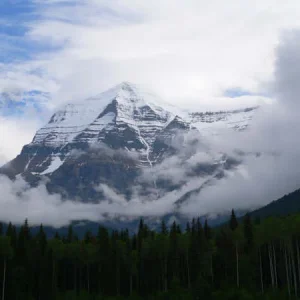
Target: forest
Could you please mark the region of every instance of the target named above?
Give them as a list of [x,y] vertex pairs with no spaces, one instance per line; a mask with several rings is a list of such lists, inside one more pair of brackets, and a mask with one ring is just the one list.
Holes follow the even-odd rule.
[[237,219],[233,210],[229,222],[216,228],[211,228],[206,220],[203,225],[199,219],[194,219],[183,227],[175,223],[168,227],[163,221],[158,231],[153,231],[141,219],[136,234],[130,234],[128,230],[112,231],[100,226],[96,237],[87,231],[83,239],[78,239],[71,225],[66,236],[61,236],[57,233],[52,239],[48,238],[42,225],[37,233],[33,235],[27,220],[18,228],[10,223],[6,226],[0,226],[0,291],[2,300],[7,299],[25,300],[30,299],[41,300],[66,299],[70,300],[131,299],[252,299],[298,299],[300,292],[300,213],[283,217],[270,217],[262,220],[258,219],[253,220],[249,214],[241,219]]

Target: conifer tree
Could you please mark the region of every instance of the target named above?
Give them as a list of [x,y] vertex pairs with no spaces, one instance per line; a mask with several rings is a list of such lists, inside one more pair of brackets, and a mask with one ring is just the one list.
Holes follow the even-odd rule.
[[191,227],[189,222],[187,222],[186,227],[186,232],[189,233],[191,232]]
[[37,235],[37,240],[40,246],[42,254],[44,254],[46,250],[47,243],[47,239],[46,235],[44,231],[43,225],[41,223],[38,234]]
[[51,252],[52,260],[52,291],[54,298],[56,294],[57,284],[57,268],[59,260],[60,260],[63,258],[65,247],[61,240],[55,238],[49,241],[49,248]]
[[246,214],[244,218],[244,222],[243,226],[244,232],[244,236],[246,240],[246,251],[250,251],[251,250],[253,246],[254,240],[253,228],[251,219],[249,214]]
[[162,219],[161,226],[161,233],[165,235],[169,234],[168,233],[168,229],[164,220],[165,219]]
[[28,263],[29,250],[28,248],[30,239],[31,239],[30,231],[28,223],[28,222],[27,218],[24,223],[21,227],[18,235],[17,244],[17,250],[16,248],[17,253],[17,257],[20,263],[24,266]]
[[234,210],[232,208],[231,217],[229,222],[229,226],[232,231],[236,230],[236,229],[238,226],[238,222],[236,218]]
[[[276,291],[276,299],[297,299],[299,295],[300,253],[299,242],[300,214],[279,218],[275,217],[261,220],[261,223],[254,226],[249,215],[244,216],[242,226],[238,227],[234,213],[231,222],[234,226],[221,226],[217,228],[210,228],[206,220],[202,228],[201,219],[193,219],[189,230],[182,232],[176,222],[172,224],[167,235],[165,230],[156,232],[149,229],[142,220],[137,234],[131,235],[128,230],[115,230],[111,233],[104,227],[100,226],[96,237],[88,231],[80,241],[76,239],[73,232],[66,239],[61,239],[57,236],[51,239],[47,238],[42,225],[35,236],[31,236],[27,220],[21,227],[18,235],[15,226],[8,224],[6,234],[0,237],[0,287],[2,285],[2,299],[32,299],[36,300],[69,299],[114,299],[119,295],[118,299],[176,299],[273,299]],[[137,246],[141,240],[141,249]],[[10,261],[11,253],[15,254]]]
[[16,249],[17,245],[17,235],[16,228],[17,227],[13,226],[10,222],[7,228],[6,235],[6,236],[10,238],[12,247],[14,248],[12,249]]
[[55,234],[54,238],[60,240],[61,238],[57,230],[55,233]]
[[73,227],[71,223],[68,228],[67,241],[70,243],[74,241]]
[[3,260],[3,271],[2,290],[2,300],[5,300],[5,292],[6,280],[7,264],[7,260],[12,258],[13,254],[13,250],[11,246],[11,242],[9,238],[10,237],[6,237],[2,236],[4,237],[0,237],[0,255]]
[[206,218],[204,225],[204,233],[207,240],[210,240],[212,238],[211,229],[208,224],[208,222]]
[[92,241],[92,234],[90,230],[89,230],[85,233],[84,238],[84,242],[87,243],[91,243]]
[[12,224],[13,223],[9,222],[6,232],[6,236],[7,236],[11,237],[12,235]]
[[23,231],[24,236],[25,240],[29,241],[31,237],[30,228],[29,229],[28,219],[25,219],[25,221],[22,227],[21,226],[21,231]]

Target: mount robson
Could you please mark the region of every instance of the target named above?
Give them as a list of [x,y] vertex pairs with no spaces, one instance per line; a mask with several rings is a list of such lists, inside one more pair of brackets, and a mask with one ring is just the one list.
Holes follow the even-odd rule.
[[[113,222],[128,222],[144,217],[158,222],[163,217],[182,220],[191,216],[183,213],[186,206],[192,201],[201,203],[201,195],[203,190],[219,184],[220,179],[239,169],[244,153],[238,151],[227,153],[211,145],[209,141],[229,132],[235,135],[245,135],[259,107],[247,107],[238,110],[209,112],[183,110],[164,102],[159,96],[134,84],[123,82],[114,88],[82,101],[67,105],[54,114],[46,125],[37,131],[31,143],[24,146],[20,154],[0,169],[0,173],[6,175],[12,180],[22,179],[32,188],[45,184],[48,194],[59,194],[63,201],[73,201],[95,206],[100,220],[109,220]],[[214,216],[214,211],[193,211],[194,216]]]

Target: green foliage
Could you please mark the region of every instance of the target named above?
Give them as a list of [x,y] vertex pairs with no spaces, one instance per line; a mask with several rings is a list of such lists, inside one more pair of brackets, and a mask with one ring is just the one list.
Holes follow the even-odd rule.
[[1,236],[0,237],[0,256],[4,259],[11,259],[13,255],[13,249],[11,245],[11,239],[9,237]]
[[251,219],[249,214],[246,214],[245,218],[244,216],[244,221],[243,225],[244,235],[246,242],[246,243],[245,247],[246,251],[251,251],[254,245],[254,235],[252,223]]
[[229,226],[232,231],[234,231],[238,226],[238,222],[236,217],[235,214],[234,210],[232,210],[231,217],[230,216]]
[[[254,223],[249,215],[245,216],[239,227],[233,210],[229,226],[214,229],[209,227],[207,221],[202,225],[199,219],[194,219],[183,233],[175,222],[168,228],[163,221],[159,233],[151,231],[141,219],[136,235],[130,236],[127,230],[108,232],[106,228],[100,227],[96,237],[88,231],[81,242],[77,239],[70,225],[67,238],[61,238],[57,235],[52,239],[47,239],[42,224],[36,235],[32,237],[27,220],[23,225],[17,235],[14,225],[9,224],[5,235],[0,235],[0,268],[6,275],[6,299],[72,299],[76,300],[117,299],[231,299],[296,299],[300,293],[299,279],[300,275],[300,215],[294,215],[283,218],[273,217]],[[0,274],[0,280],[5,278]]]
[[243,289],[238,290],[236,289],[229,289],[231,290],[219,291],[214,293],[213,296],[214,298],[212,299],[221,300],[253,300],[255,299],[253,295],[248,291]]

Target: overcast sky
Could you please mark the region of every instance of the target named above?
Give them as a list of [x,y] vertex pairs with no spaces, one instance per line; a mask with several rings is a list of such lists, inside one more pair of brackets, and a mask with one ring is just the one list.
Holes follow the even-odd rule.
[[[273,76],[274,68],[274,54],[280,38],[285,30],[298,27],[300,23],[299,13],[300,5],[299,0],[289,0],[277,2],[270,0],[189,1],[173,0],[157,0],[151,1],[129,0],[2,0],[0,4],[0,93],[19,99],[26,93],[36,91],[34,99],[39,104],[43,114],[35,112],[30,105],[29,113],[25,108],[22,117],[11,109],[10,114],[0,115],[0,164],[14,157],[25,143],[30,142],[37,128],[45,123],[53,110],[64,103],[75,101],[102,91],[122,81],[129,81],[149,87],[173,104],[188,106],[198,110],[213,109],[221,109],[260,103],[261,96],[273,97],[268,85]],[[39,97],[39,92],[47,96],[47,102],[43,97]],[[18,134],[18,139],[11,139],[12,134]]]

